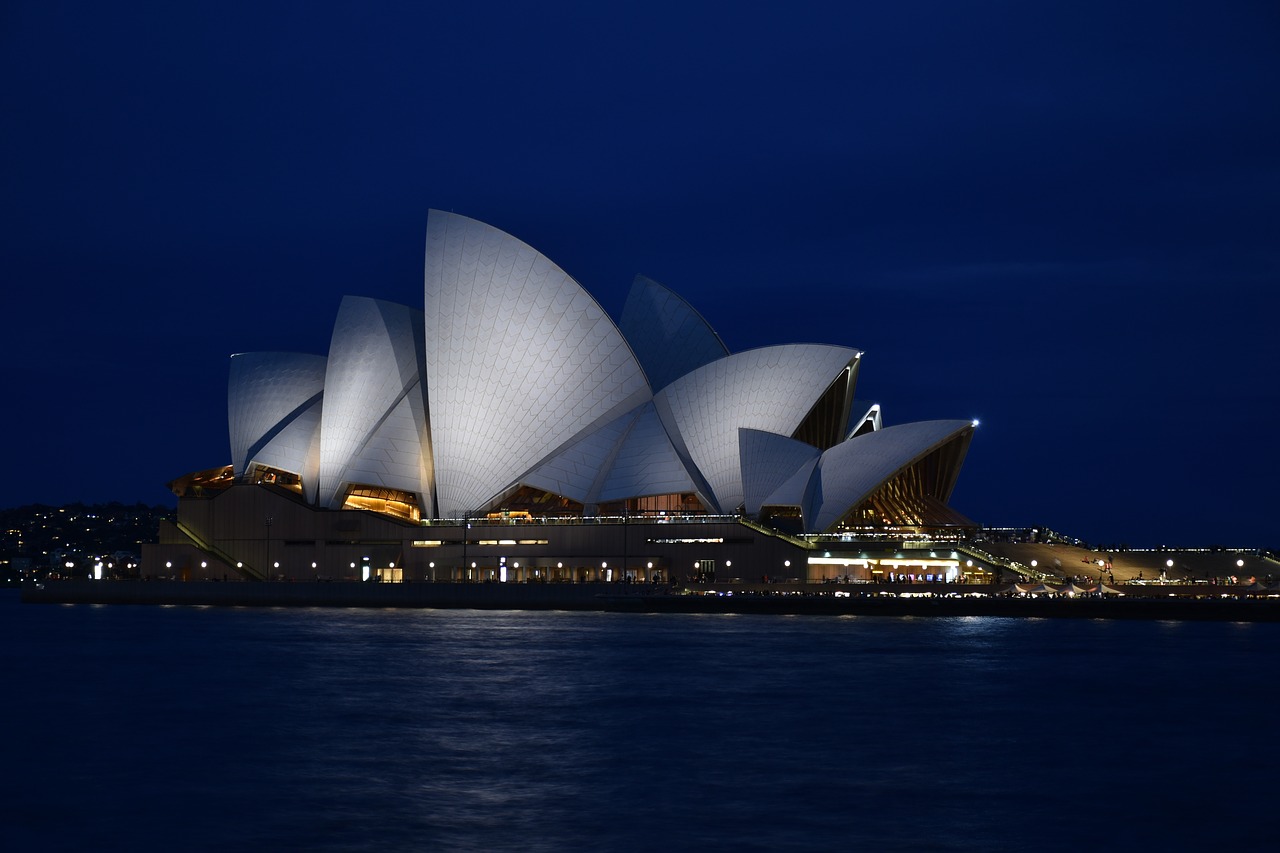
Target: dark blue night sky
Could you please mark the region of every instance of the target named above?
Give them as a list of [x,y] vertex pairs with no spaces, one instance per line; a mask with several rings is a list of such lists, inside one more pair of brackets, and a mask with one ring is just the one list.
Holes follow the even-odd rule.
[[16,0],[0,10],[3,240],[6,460],[0,504],[173,500],[163,485],[180,474],[229,462],[226,413],[228,355],[266,349],[325,353],[338,301],[347,292],[421,306],[423,236],[428,208],[451,210],[488,222],[534,246],[583,283],[615,317],[634,274],[643,272],[687,297],[735,350],[801,340],[855,346],[866,352],[858,397],[882,402],[887,424],[937,417],[982,420],[952,504],[982,524],[1047,525],[1098,543],[1280,546],[1279,482],[1280,7],[1273,2],[899,2],[801,5],[776,3],[101,3]]

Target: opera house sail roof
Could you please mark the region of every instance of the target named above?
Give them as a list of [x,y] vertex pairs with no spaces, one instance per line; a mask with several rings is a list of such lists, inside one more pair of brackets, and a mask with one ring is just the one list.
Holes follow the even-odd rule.
[[448,519],[514,507],[552,515],[582,516],[606,512],[740,514],[767,524],[778,518],[809,532],[953,522],[964,518],[946,507],[975,425],[968,421],[939,421],[884,427],[880,405],[853,398],[863,353],[846,345],[790,344],[731,353],[700,313],[664,285],[637,275],[617,324],[579,282],[535,249],[494,227],[453,213],[431,211],[427,224],[423,309],[349,295],[338,308],[327,356],[289,353],[238,353],[231,361],[227,409],[234,480],[283,484],[315,508],[390,508],[407,517]]

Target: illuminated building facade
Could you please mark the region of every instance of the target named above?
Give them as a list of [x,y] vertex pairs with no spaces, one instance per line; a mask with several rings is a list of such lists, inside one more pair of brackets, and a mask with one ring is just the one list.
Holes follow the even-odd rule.
[[967,530],[973,524],[947,506],[973,432],[970,420],[933,421],[884,427],[879,406],[854,400],[863,353],[843,345],[780,345],[732,353],[695,309],[660,283],[638,276],[616,324],[576,280],[531,247],[487,224],[434,210],[428,218],[423,310],[369,298],[345,297],[338,310],[327,355],[254,353],[232,355],[228,393],[231,465],[177,479],[180,519],[144,557],[144,572],[193,576],[371,577],[386,580],[638,580],[807,575],[807,557],[821,538]]

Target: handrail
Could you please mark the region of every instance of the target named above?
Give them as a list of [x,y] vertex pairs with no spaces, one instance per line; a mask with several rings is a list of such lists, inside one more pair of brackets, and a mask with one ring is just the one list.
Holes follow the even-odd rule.
[[266,574],[252,567],[240,563],[221,550],[205,541],[194,531],[181,521],[175,521],[175,526],[199,548],[215,557],[244,576],[263,581],[267,579]]
[[772,536],[807,550],[812,550],[816,548],[815,544],[805,539],[794,536],[743,517],[738,517],[737,521],[741,524],[765,535]]
[[1054,575],[1032,568],[1012,559],[996,556],[967,543],[958,543],[953,547],[958,551],[999,567],[1008,569],[1026,577],[1042,582],[1049,581],[1057,581]]

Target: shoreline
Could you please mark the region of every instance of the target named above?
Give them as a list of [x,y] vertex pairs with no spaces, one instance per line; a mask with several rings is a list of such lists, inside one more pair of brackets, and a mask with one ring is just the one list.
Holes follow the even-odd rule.
[[1232,587],[1215,587],[1216,597],[1207,597],[1205,587],[1145,587],[1122,596],[1030,597],[999,595],[1000,588],[933,584],[893,585],[809,585],[805,588],[716,588],[677,593],[665,587],[600,583],[566,584],[300,582],[58,581],[42,583],[28,582],[20,586],[23,603],[178,606],[550,610],[644,613],[965,617],[1064,618],[1268,622],[1280,621],[1280,599],[1250,597],[1244,592],[1218,592]]

